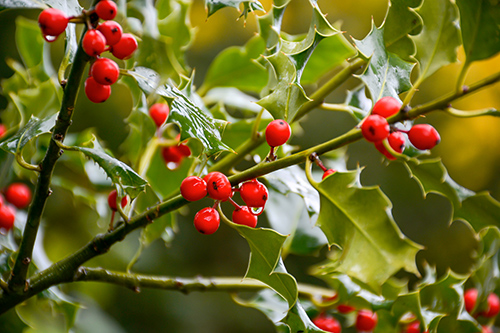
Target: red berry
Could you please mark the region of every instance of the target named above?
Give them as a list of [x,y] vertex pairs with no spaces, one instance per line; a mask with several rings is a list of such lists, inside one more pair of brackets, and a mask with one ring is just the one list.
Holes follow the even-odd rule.
[[111,51],[114,56],[119,59],[126,59],[130,57],[137,48],[138,46],[136,39],[130,34],[128,33],[123,33],[121,38],[119,42],[115,44],[111,47]]
[[487,299],[487,303],[488,305],[486,311],[482,312],[481,315],[487,318],[491,318],[496,316],[500,311],[500,300],[499,298],[496,294],[492,293],[488,295]]
[[106,20],[110,20],[114,19],[117,13],[117,5],[112,1],[106,0],[102,0],[96,5],[95,9],[96,13],[100,19]]
[[417,124],[412,127],[408,133],[409,140],[417,149],[422,150],[431,149],[440,142],[440,136],[436,129],[430,125],[426,124]]
[[[406,141],[405,138],[404,134],[400,132],[392,132],[388,137],[388,142],[392,149],[398,153],[402,153],[404,149]],[[374,143],[375,146],[378,151],[385,155],[388,159],[393,160],[397,159],[384,147],[383,141],[379,141]]]
[[101,32],[104,36],[106,40],[106,45],[113,45],[119,42],[122,36],[123,32],[122,28],[120,24],[114,21],[106,21],[98,25],[97,30]]
[[323,330],[327,332],[336,333],[341,333],[341,326],[337,319],[334,319],[336,318],[329,316],[321,315],[312,320],[314,321],[313,322],[318,328]]
[[95,29],[87,31],[84,37],[82,42],[82,46],[85,52],[90,56],[94,57],[100,55],[105,50],[106,44],[106,40],[103,34],[99,31]]
[[213,172],[209,177],[205,177],[207,185],[207,190],[208,194],[212,199],[224,201],[228,199],[232,196],[232,190],[231,185],[227,177],[223,174],[219,172]]
[[22,209],[26,207],[30,204],[32,196],[32,192],[28,186],[22,183],[13,183],[9,185],[5,191],[5,199],[12,204],[18,208]]
[[232,215],[232,219],[234,223],[242,225],[246,225],[250,227],[255,228],[257,224],[257,216],[254,215],[247,206],[243,206],[240,208],[238,208],[234,210]]
[[91,75],[97,83],[104,85],[110,85],[114,83],[118,80],[120,74],[118,65],[113,60],[106,58],[98,58],[93,64],[91,68]]
[[387,118],[399,112],[400,109],[402,105],[397,99],[389,96],[385,96],[376,102],[372,110],[372,114],[376,114],[381,116],[385,118]]
[[291,129],[289,125],[286,121],[279,119],[271,121],[266,128],[265,132],[266,140],[269,146],[274,147],[280,146],[287,142],[290,137],[291,133]]
[[408,325],[406,329],[406,333],[421,333],[420,326],[420,322],[418,321],[414,321],[414,322]]
[[192,154],[191,153],[190,147],[183,143],[180,143],[177,147],[178,150],[180,154],[184,157],[188,157]]
[[197,201],[203,198],[207,195],[207,185],[205,181],[199,177],[195,176],[189,176],[183,180],[180,186],[180,190],[181,194],[186,200],[191,201]]
[[108,85],[103,85],[95,81],[94,77],[88,77],[85,82],[85,91],[87,98],[91,101],[95,103],[101,103],[106,101],[110,97],[111,91],[111,87]]
[[352,312],[356,309],[354,307],[349,305],[343,304],[339,304],[337,307],[338,312],[343,314],[347,314]]
[[7,131],[7,129],[5,125],[4,124],[0,124],[0,138],[2,138],[5,134]]
[[168,147],[164,147],[162,150],[162,155],[165,162],[165,163],[169,163],[171,162],[176,163],[180,163],[183,158],[183,156],[180,152],[177,146],[172,146]]
[[333,169],[329,169],[325,171],[322,177],[322,179],[324,179],[330,175],[336,172],[337,171]]
[[[110,192],[108,196],[108,204],[111,210],[116,211],[117,211],[117,192],[118,191],[114,190]],[[121,205],[123,209],[127,204],[128,201],[127,196],[124,196],[121,200]]]
[[8,205],[3,204],[5,205],[0,206],[0,228],[2,228],[8,231],[9,230],[14,226],[15,218],[15,211]]
[[493,333],[493,329],[492,331],[491,327],[487,326],[482,326],[482,333]]
[[369,115],[364,121],[361,126],[361,131],[365,139],[370,142],[375,142],[380,141],[388,137],[390,132],[390,128],[388,123],[386,119],[379,115]]
[[367,310],[360,310],[357,315],[356,320],[356,327],[358,331],[371,331],[376,327],[378,320],[377,314],[371,311]]
[[220,217],[218,212],[214,208],[210,207],[207,207],[202,209],[195,215],[194,220],[194,226],[200,233],[209,235],[217,231],[220,224]]
[[243,201],[245,202],[247,206],[252,207],[264,207],[268,198],[268,191],[265,185],[261,183],[258,180],[254,179],[247,182],[243,183],[240,189],[240,194]]
[[68,24],[69,20],[65,13],[60,10],[53,8],[44,9],[40,14],[38,18],[38,23],[43,34],[45,35],[57,37],[59,35],[64,32]]
[[473,288],[466,290],[464,294],[464,300],[465,308],[467,312],[472,313],[476,305],[478,294],[478,290],[474,288]]
[[151,117],[155,123],[157,127],[161,127],[165,122],[169,114],[169,108],[168,104],[162,103],[154,103],[149,109],[149,113]]

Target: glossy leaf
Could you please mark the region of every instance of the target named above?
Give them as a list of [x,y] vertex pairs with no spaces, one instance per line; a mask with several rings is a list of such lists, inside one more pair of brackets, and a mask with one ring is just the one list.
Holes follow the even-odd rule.
[[391,203],[378,187],[362,187],[359,182],[360,170],[345,172],[336,172],[319,183],[311,182],[320,194],[321,211],[317,222],[327,237],[330,245],[334,245],[342,251],[341,256],[324,265],[323,274],[335,272],[344,273],[365,283],[376,290],[390,277],[401,269],[418,274],[415,262],[415,255],[420,248],[404,236],[397,226],[390,213]]
[[7,8],[44,8],[45,6],[44,2],[41,0],[0,0],[0,10]]
[[419,61],[420,75],[419,81],[425,79],[444,66],[457,61],[457,49],[461,43],[461,39],[458,24],[458,10],[455,4],[448,0],[437,0],[435,1],[425,1],[417,11],[423,19],[424,23],[421,33],[413,37],[417,48],[417,53],[416,57]]
[[81,14],[83,9],[79,3],[78,0],[44,0],[45,3],[51,7],[56,8],[61,10],[68,16],[77,16]]
[[364,72],[359,77],[366,85],[373,101],[377,100],[384,96],[391,96],[397,99],[399,94],[406,91],[411,88],[410,75],[414,64],[405,61],[395,54],[387,51],[384,38],[384,27],[378,28],[373,23],[371,32],[362,40],[355,40],[356,46],[363,55],[369,59],[369,63]]
[[477,232],[486,227],[491,226],[499,227],[500,215],[500,202],[496,201],[488,192],[481,192],[469,197],[462,201],[462,205],[455,208],[454,215],[455,218],[461,218],[470,223]]
[[226,7],[230,7],[235,8],[239,10],[241,4],[243,3],[245,7],[245,11],[243,14],[246,18],[247,11],[252,10],[259,10],[263,11],[265,9],[260,2],[256,0],[205,0],[205,5],[207,9],[209,17],[219,10]]
[[366,85],[360,85],[352,90],[348,90],[347,93],[345,104],[350,107],[353,116],[356,120],[360,121],[366,117],[370,112],[372,108],[372,102],[366,95]]
[[457,0],[456,2],[460,11],[460,24],[462,35],[463,44],[466,56],[466,62],[471,62],[488,58],[496,54],[500,51],[500,36],[498,33],[498,27],[500,24],[500,9],[497,2],[489,0]]

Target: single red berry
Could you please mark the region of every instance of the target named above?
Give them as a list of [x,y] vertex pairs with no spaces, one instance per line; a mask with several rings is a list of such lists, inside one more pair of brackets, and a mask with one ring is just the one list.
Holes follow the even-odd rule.
[[320,315],[314,319],[313,318],[313,322],[318,328],[323,330],[327,332],[336,333],[341,333],[341,326],[337,319],[331,316]]
[[3,204],[5,205],[0,206],[0,228],[2,228],[8,231],[9,230],[14,226],[15,218],[15,211],[9,205]]
[[343,304],[339,304],[337,307],[338,312],[343,314],[347,314],[353,312],[355,309],[355,307],[349,305]]
[[30,204],[32,196],[32,192],[28,186],[22,183],[11,183],[5,191],[5,199],[12,204],[18,208],[22,209],[26,207]]
[[219,172],[213,172],[209,177],[205,176],[204,179],[206,179],[208,195],[213,199],[218,200],[225,201],[232,196],[232,190],[231,185],[227,177],[223,174]]
[[65,13],[58,9],[54,8],[50,8],[43,10],[40,14],[38,18],[38,23],[43,34],[45,35],[57,37],[63,32],[64,32],[68,24],[69,20]]
[[[115,190],[113,190],[109,193],[108,198],[108,204],[111,210],[116,211],[117,211],[117,191]],[[128,201],[127,196],[124,196],[121,200],[121,207],[124,208],[127,204]]]
[[253,179],[242,184],[240,188],[240,194],[242,199],[246,204],[247,206],[252,207],[264,207],[268,198],[268,191],[265,185],[261,183],[257,180]]
[[390,128],[388,123],[386,119],[379,115],[369,115],[364,121],[361,126],[361,131],[365,139],[370,142],[375,142],[380,141],[388,137],[390,132]]
[[209,235],[216,232],[220,224],[220,217],[218,212],[214,208],[210,207],[207,207],[202,209],[195,215],[194,220],[194,226],[200,233]]
[[126,59],[130,57],[134,52],[137,49],[138,45],[136,39],[131,34],[127,33],[123,33],[121,38],[119,42],[115,44],[111,47],[111,52],[116,58],[121,59]]
[[233,222],[237,224],[244,225],[246,225],[250,227],[255,228],[257,224],[257,216],[256,216],[251,212],[249,207],[245,206],[241,206],[241,208],[237,208],[233,211],[232,218]]
[[323,174],[322,179],[324,179],[330,175],[336,172],[337,171],[333,169],[330,169],[326,170]]
[[207,195],[207,185],[205,181],[201,178],[196,176],[189,176],[183,180],[180,186],[180,190],[181,194],[186,200],[191,201],[197,201],[203,198]]
[[118,80],[120,72],[118,65],[113,60],[106,58],[99,58],[92,64],[91,69],[91,75],[97,83],[104,85],[112,85]]
[[101,32],[104,36],[106,40],[106,45],[113,45],[119,42],[122,36],[123,32],[122,28],[120,24],[114,21],[106,21],[98,25],[97,30]]
[[377,314],[371,311],[367,310],[360,310],[357,315],[356,320],[356,327],[358,331],[371,331],[376,327],[378,320]]
[[182,161],[183,157],[177,146],[171,146],[169,147],[164,147],[162,150],[162,155],[165,162],[165,163],[169,163],[171,162],[175,163],[179,163]]
[[1,194],[0,196],[0,205],[1,207],[4,203],[4,198]]
[[169,108],[168,104],[162,103],[154,103],[149,109],[149,113],[151,117],[155,123],[157,127],[161,127],[165,122],[169,114]]
[[113,1],[107,0],[102,0],[96,5],[95,9],[96,13],[100,19],[105,20],[112,20],[116,17],[117,11],[117,6]]
[[406,329],[406,333],[421,333],[420,324],[420,322],[418,321],[414,321],[408,325]]
[[266,140],[269,146],[273,147],[277,147],[282,145],[287,142],[290,137],[291,133],[291,129],[289,125],[286,121],[279,119],[270,122],[266,128],[265,132]]
[[111,87],[108,85],[103,85],[99,83],[92,77],[88,77],[85,82],[85,91],[87,98],[91,101],[95,103],[101,103],[106,101],[110,97],[111,91]]
[[0,138],[2,138],[5,134],[7,131],[7,129],[5,125],[4,124],[0,124]]
[[440,136],[435,128],[428,124],[417,124],[412,127],[408,133],[409,140],[417,149],[422,150],[432,149],[436,145],[440,142]]
[[493,329],[492,331],[491,327],[487,326],[482,326],[482,333],[493,333]]
[[465,308],[467,312],[472,313],[476,305],[478,294],[478,290],[474,288],[473,288],[466,290],[464,294],[464,300]]
[[373,108],[371,113],[379,115],[385,118],[387,118],[399,112],[400,109],[402,105],[400,101],[399,101],[395,98],[389,96],[385,96],[378,100],[375,104]]
[[103,34],[99,31],[95,29],[87,31],[84,37],[82,42],[82,46],[85,52],[90,56],[95,57],[101,54],[105,50],[106,44],[106,40]]
[[191,153],[190,147],[183,143],[180,143],[177,147],[178,150],[180,154],[184,157],[188,157],[192,154]]
[[[402,153],[404,149],[406,141],[404,134],[400,132],[394,132],[388,135],[388,142],[392,149],[398,153]],[[375,146],[378,151],[385,155],[388,159],[393,160],[397,159],[384,147],[383,141],[379,141],[374,143]]]
[[492,293],[488,295],[487,300],[487,307],[486,311],[482,312],[481,315],[487,318],[491,318],[497,316],[500,311],[500,300],[499,298],[496,294]]

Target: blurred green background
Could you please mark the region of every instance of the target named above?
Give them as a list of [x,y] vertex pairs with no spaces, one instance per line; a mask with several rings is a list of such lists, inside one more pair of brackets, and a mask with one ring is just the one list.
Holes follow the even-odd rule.
[[[142,290],[138,293],[119,287],[94,283],[77,283],[62,288],[83,303],[73,332],[274,332],[274,326],[258,311],[234,305],[229,295],[222,293],[194,293],[187,296],[177,292]],[[360,141],[349,146],[347,165],[350,170],[363,165],[362,181],[363,185],[379,185],[393,203],[393,215],[402,230],[409,238],[427,247],[417,255],[420,265],[424,260],[436,266],[441,274],[450,268],[459,273],[469,269],[477,242],[467,225],[459,221],[450,221],[451,207],[447,199],[432,193],[424,199],[416,183],[409,176],[403,165],[397,162],[388,163],[370,144]],[[205,202],[191,204],[181,212],[178,234],[168,249],[159,240],[146,250],[134,268],[136,272],[174,276],[243,276],[248,262],[248,246],[233,230],[223,227],[210,238],[197,233],[191,225],[193,215]],[[489,191],[495,199],[500,200],[500,119],[491,117],[472,119],[456,119],[439,112],[434,112],[422,120],[435,125],[443,140],[432,152],[432,156],[440,156],[450,175],[457,183],[474,191]],[[196,72],[195,84],[200,85],[210,63],[221,50],[232,45],[242,45],[257,32],[255,17],[251,13],[245,24],[236,10],[224,9],[207,19],[203,0],[192,1],[190,19],[196,30],[194,40],[187,53],[187,62]],[[92,236],[105,230],[106,226],[93,223],[99,217],[92,209],[75,201],[71,193],[58,189],[49,199],[44,222],[44,242],[50,260],[59,260],[88,242]],[[132,110],[132,97],[124,85],[117,84],[110,99],[97,106],[80,97],[71,132],[77,132],[94,127],[109,149],[117,152],[128,133],[123,121]],[[319,0],[319,6],[332,23],[340,23],[346,35],[360,40],[370,31],[372,18],[378,27],[382,22],[389,2],[385,0]],[[300,122],[301,131],[296,131],[292,144],[305,148],[335,137],[353,127],[356,123],[349,115],[316,110]],[[15,19],[19,14],[35,20],[39,11],[4,10],[0,14],[0,77],[5,78],[13,74],[4,61],[8,58],[19,59],[14,40]],[[461,65],[457,63],[441,70],[424,82],[414,100],[414,105],[434,98],[452,90]],[[123,271],[139,245],[137,238],[132,235],[107,253],[88,264]],[[311,10],[308,0],[292,0],[285,13],[283,31],[293,34],[305,33],[309,27]],[[500,108],[500,83],[454,103],[458,109]],[[301,282],[322,283],[307,274],[307,266],[323,260],[324,250],[316,257],[287,256],[285,263],[287,269]],[[490,74],[492,68],[500,68],[500,56],[493,59],[472,64],[466,82],[473,82]],[[0,318],[0,332],[19,332],[24,328],[12,311]],[[340,103],[345,99],[345,91],[358,85],[359,81],[353,78],[329,97],[329,101]],[[63,44],[62,39],[52,45],[51,53],[55,67],[61,59]],[[270,1],[263,0],[265,8],[270,9]],[[1,99],[0,109],[4,108],[6,101]]]

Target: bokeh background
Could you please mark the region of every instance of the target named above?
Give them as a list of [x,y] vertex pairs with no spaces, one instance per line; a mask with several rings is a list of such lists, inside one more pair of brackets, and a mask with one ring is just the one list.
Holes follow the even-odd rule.
[[[81,283],[62,287],[82,304],[73,332],[173,332],[275,332],[272,323],[256,310],[237,306],[226,293],[194,293],[187,295],[176,292],[142,290],[138,293],[119,287],[94,283]],[[477,242],[468,225],[460,221],[451,221],[451,206],[446,198],[432,193],[424,199],[416,182],[410,178],[404,166],[397,162],[388,163],[370,144],[360,141],[347,147],[347,168],[365,167],[361,179],[363,185],[379,185],[393,203],[393,213],[396,221],[407,236],[426,248],[418,254],[419,266],[425,261],[436,266],[440,275],[450,269],[460,273],[470,268]],[[229,228],[222,228],[210,238],[199,234],[190,226],[194,213],[207,203],[193,203],[183,210],[178,224],[179,230],[173,242],[167,249],[159,240],[146,250],[134,268],[136,272],[173,276],[243,276],[248,262],[248,247],[245,241]],[[430,114],[423,120],[434,125],[441,134],[442,141],[432,152],[432,156],[440,156],[450,175],[457,183],[474,191],[489,191],[495,199],[500,200],[500,118],[457,119],[438,111]],[[221,50],[231,45],[242,45],[257,32],[255,16],[251,13],[245,23],[236,10],[223,9],[207,19],[203,0],[193,0],[189,17],[196,30],[194,40],[187,53],[187,64],[196,71],[195,84],[200,85],[210,63]],[[82,246],[95,234],[104,231],[106,226],[94,224],[98,216],[92,209],[73,200],[72,194],[62,189],[53,193],[49,201],[44,222],[43,239],[49,260],[58,260]],[[71,132],[77,132],[93,127],[109,149],[117,152],[128,133],[123,121],[131,111],[133,100],[125,85],[117,84],[110,99],[97,106],[80,97]],[[340,24],[346,35],[361,40],[371,30],[372,19],[377,26],[382,24],[388,5],[388,0],[318,0],[319,5],[331,23]],[[302,120],[291,144],[305,148],[332,138],[356,125],[350,115],[316,110]],[[19,59],[14,40],[15,19],[19,14],[36,20],[38,10],[4,10],[0,14],[0,78],[6,78],[13,74],[4,61],[8,58]],[[430,100],[452,90],[462,64],[456,63],[440,70],[423,83],[414,100],[413,105]],[[88,264],[123,271],[138,248],[137,231],[104,255]],[[311,10],[308,0],[292,0],[285,13],[282,30],[291,34],[306,33],[309,26]],[[490,107],[500,108],[500,83],[453,103],[455,108],[468,110]],[[307,267],[323,260],[325,249],[315,257],[288,256],[285,261],[286,268],[301,282],[322,283],[308,274]],[[473,82],[500,69],[500,56],[473,64],[465,82]],[[21,332],[26,328],[12,311],[0,318],[0,332]],[[352,78],[327,99],[340,104],[345,98],[345,91],[359,85],[359,80]],[[51,51],[55,67],[61,59],[63,40],[54,43]],[[265,8],[270,9],[271,0],[261,0]],[[6,99],[0,98],[0,111],[5,107]],[[459,58],[463,60],[463,52],[459,49]]]

